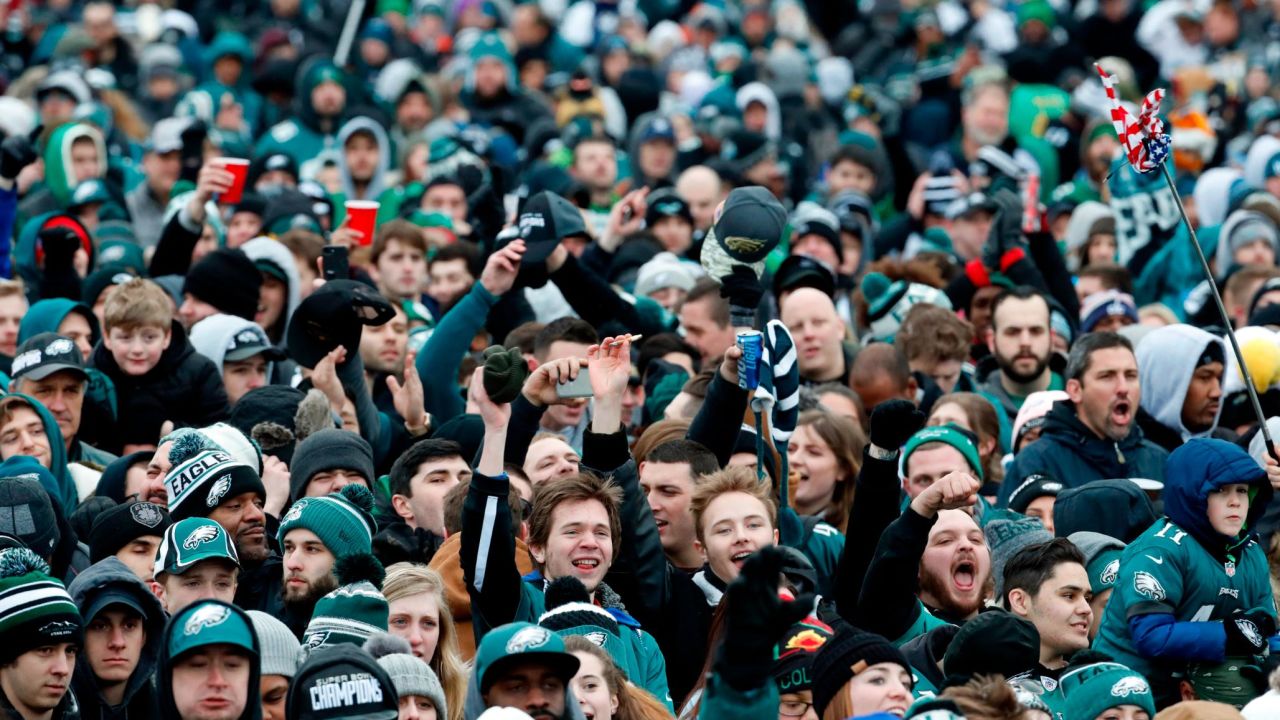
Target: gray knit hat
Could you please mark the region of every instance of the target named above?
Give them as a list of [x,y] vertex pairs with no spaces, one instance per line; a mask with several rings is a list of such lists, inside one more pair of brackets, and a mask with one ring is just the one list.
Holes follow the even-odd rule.
[[398,697],[419,696],[429,698],[435,707],[438,719],[448,717],[448,711],[442,685],[431,667],[421,659],[413,655],[409,643],[398,636],[381,633],[370,637],[364,644],[364,650],[370,653],[387,673],[391,679]]
[[991,557],[991,575],[994,581],[996,598],[1002,598],[1004,591],[1004,569],[1007,562],[1022,549],[1031,545],[1051,541],[1052,537],[1037,518],[1015,516],[1016,519],[996,519],[986,524],[983,529]]
[[261,665],[261,676],[277,675],[292,679],[295,675],[300,662],[301,654],[300,643],[288,626],[274,616],[258,610],[249,610],[248,612],[259,641]]

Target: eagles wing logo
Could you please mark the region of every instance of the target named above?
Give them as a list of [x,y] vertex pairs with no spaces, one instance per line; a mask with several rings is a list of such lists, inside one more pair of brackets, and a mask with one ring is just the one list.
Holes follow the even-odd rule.
[[293,522],[299,519],[303,510],[308,503],[305,499],[297,501],[284,516],[281,520],[281,524]]
[[1235,624],[1242,634],[1249,642],[1255,646],[1261,646],[1263,642],[1262,636],[1254,622],[1247,619],[1240,618],[1235,620]]
[[1119,564],[1119,559],[1114,559],[1104,569],[1100,577],[1101,584],[1112,585],[1118,576]]
[[184,635],[194,635],[200,632],[205,628],[210,628],[221,624],[230,616],[231,612],[227,607],[219,605],[206,605],[194,611],[184,624]]
[[261,342],[258,334],[251,329],[246,329],[237,335],[235,339],[236,343],[245,344],[253,344]]
[[729,236],[723,240],[723,244],[730,250],[740,253],[749,255],[760,251],[765,245],[764,241],[757,239],[738,236]]
[[231,482],[229,475],[224,475],[215,482],[209,491],[206,502],[207,506],[211,508],[216,507],[221,500],[230,490]]
[[202,525],[194,530],[187,536],[183,542],[183,548],[190,550],[194,550],[200,545],[204,543],[213,541],[218,536],[218,530],[216,526],[212,525]]
[[1150,691],[1146,682],[1143,678],[1136,676],[1128,676],[1117,681],[1112,687],[1110,691],[1111,695],[1117,697],[1127,697],[1134,694],[1144,694]]
[[153,503],[145,502],[141,502],[133,505],[130,511],[133,518],[136,522],[149,528],[154,528],[163,520],[163,515],[159,507]]
[[329,635],[329,631],[320,631],[309,633],[304,637],[303,648],[309,652],[323,646]]
[[548,642],[550,638],[550,631],[540,627],[529,627],[520,630],[507,641],[505,648],[507,654],[519,654],[531,648],[539,647]]
[[61,355],[71,352],[75,347],[73,342],[66,338],[57,338],[45,347],[45,353],[48,355]]
[[606,636],[604,632],[591,632],[584,634],[585,638],[594,644],[600,647],[604,647],[606,640]]
[[1157,602],[1162,601],[1166,598],[1166,593],[1163,587],[1154,576],[1146,572],[1140,571],[1135,573],[1134,578],[1134,588],[1139,594],[1147,597]]

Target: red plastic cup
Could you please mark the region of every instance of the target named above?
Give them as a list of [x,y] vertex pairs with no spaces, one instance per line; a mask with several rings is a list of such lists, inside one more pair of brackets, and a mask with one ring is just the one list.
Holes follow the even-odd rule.
[[347,217],[347,227],[363,234],[358,243],[362,246],[372,245],[376,228],[376,218],[380,205],[377,201],[359,200],[351,200],[344,203]]
[[251,161],[247,159],[224,157],[220,157],[215,160],[222,168],[232,173],[235,179],[230,189],[219,196],[219,203],[226,205],[236,204],[241,201]]

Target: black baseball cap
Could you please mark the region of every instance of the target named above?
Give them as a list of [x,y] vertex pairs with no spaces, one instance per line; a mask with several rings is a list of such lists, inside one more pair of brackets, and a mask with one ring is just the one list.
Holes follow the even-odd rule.
[[395,313],[393,306],[373,288],[361,282],[350,280],[331,280],[304,300],[297,308],[289,324],[286,340],[290,356],[304,367],[313,368],[328,353],[340,345],[346,348],[349,359],[357,354],[364,325],[378,326],[390,321]]
[[836,285],[834,272],[827,264],[806,255],[789,255],[779,266],[773,277],[772,287],[775,298],[780,298],[783,293],[806,287],[815,288],[834,298]]
[[71,371],[87,381],[88,376],[84,368],[84,361],[74,341],[69,338],[50,332],[38,334],[30,338],[19,347],[12,364],[12,379],[27,378],[39,381],[59,371]]
[[271,343],[262,329],[256,325],[246,327],[233,335],[228,342],[224,357],[224,362],[245,360],[258,355],[262,355],[269,361],[278,361],[283,359],[287,356],[285,352]]
[[733,189],[726,199],[720,216],[713,226],[716,240],[733,261],[750,264],[763,260],[780,242],[787,223],[787,214],[779,201],[766,188],[759,186],[749,186]]
[[546,191],[534,194],[526,201],[520,212],[517,223],[520,238],[525,241],[526,251],[522,258],[522,264],[543,263],[565,237],[588,234],[580,210],[563,197]]
[[293,678],[286,701],[286,717],[290,720],[395,720],[399,713],[397,692],[386,670],[366,651],[349,643],[322,647],[312,650]]
[[680,217],[692,225],[693,221],[690,206],[680,195],[669,189],[654,191],[647,200],[646,222],[651,225],[655,223],[660,219],[666,217]]

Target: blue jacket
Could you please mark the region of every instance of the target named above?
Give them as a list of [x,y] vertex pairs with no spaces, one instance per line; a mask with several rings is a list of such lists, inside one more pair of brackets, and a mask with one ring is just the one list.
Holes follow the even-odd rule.
[[[1164,477],[1167,452],[1145,438],[1135,422],[1126,438],[1116,443],[1097,436],[1077,418],[1074,403],[1060,401],[1050,410],[1040,439],[1022,450],[1016,455],[1001,486],[998,506],[1006,507],[1010,493],[1030,474],[1043,473],[1058,480],[1067,488],[1078,487],[1094,480],[1120,478],[1145,478],[1160,480]],[[1131,411],[1136,415],[1138,408],[1135,404]]]
[[[1117,582],[1093,646],[1150,678],[1163,677],[1187,661],[1221,662],[1224,658],[1226,637],[1223,621],[1235,613],[1263,609],[1275,615],[1266,557],[1255,539],[1255,526],[1274,493],[1263,470],[1242,448],[1218,439],[1192,439],[1170,454],[1166,472],[1164,494],[1166,517],[1158,521],[1126,548],[1117,570]],[[1251,499],[1244,529],[1232,538],[1214,531],[1207,516],[1208,495],[1222,486],[1239,483],[1251,486]]]

